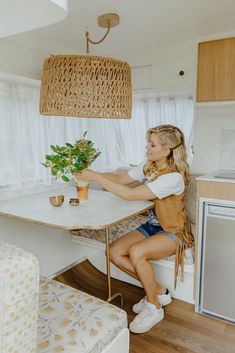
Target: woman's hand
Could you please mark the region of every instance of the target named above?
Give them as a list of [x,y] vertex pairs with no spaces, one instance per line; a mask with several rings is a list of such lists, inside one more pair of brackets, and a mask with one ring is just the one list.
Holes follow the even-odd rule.
[[102,173],[96,172],[89,169],[84,170],[76,173],[76,176],[78,180],[89,182],[98,182],[102,187],[116,195],[126,200],[132,201],[137,200],[152,200],[156,198],[156,196],[150,189],[147,185],[141,185],[134,188],[130,188],[129,186],[120,184],[120,183],[107,179]]
[[89,169],[86,169],[82,171],[76,173],[76,176],[77,178],[82,180],[83,181],[91,182],[96,180],[96,177],[98,173]]

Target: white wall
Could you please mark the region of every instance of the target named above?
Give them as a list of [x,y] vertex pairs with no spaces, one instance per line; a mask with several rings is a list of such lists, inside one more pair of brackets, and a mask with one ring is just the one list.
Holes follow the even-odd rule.
[[[192,93],[194,87],[196,62],[196,44],[192,40],[187,42],[179,43],[169,46],[144,54],[139,57],[131,58],[128,61],[132,68],[133,86],[135,93],[144,89],[158,91],[158,92],[171,91],[191,91]],[[185,76],[180,76],[178,72],[182,70],[185,72]]]
[[13,42],[9,39],[5,40],[6,39],[0,39],[0,72],[3,72],[31,78],[36,79],[40,79],[41,75],[41,69],[43,65],[44,58],[49,55],[40,51],[27,48],[27,47]]
[[[220,105],[201,106],[197,106],[195,110],[196,115],[195,128],[195,137],[194,148],[195,152],[193,165],[192,166],[192,170],[195,172],[210,172],[214,170],[219,169],[221,165],[220,157],[222,148],[221,141],[221,132],[223,129],[230,130],[235,130],[235,101],[234,104]],[[234,167],[231,159],[231,164],[228,169],[233,169]]]
[[[132,67],[133,83],[133,88],[136,93],[146,90],[156,92],[172,92],[179,91],[192,92],[195,97],[196,89],[197,53],[197,41],[187,41],[189,42],[179,43],[147,53],[139,57],[131,58],[128,60]],[[220,103],[204,104],[195,104],[195,119],[194,160],[191,169],[194,172],[201,172],[205,173],[214,171],[220,167],[221,139],[221,135],[222,129],[235,130],[235,102],[229,102],[225,104]],[[178,76],[180,70],[186,71],[184,76]]]
[[23,249],[35,255],[39,261],[41,275],[48,277],[53,277],[80,262],[84,261],[86,257],[81,245],[72,243],[69,231],[53,228],[20,220],[5,216],[0,216],[0,241],[7,242]]

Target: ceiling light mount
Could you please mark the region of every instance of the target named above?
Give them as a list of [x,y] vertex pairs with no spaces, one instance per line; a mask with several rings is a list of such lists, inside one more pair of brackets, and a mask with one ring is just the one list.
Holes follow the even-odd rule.
[[116,27],[119,23],[119,15],[114,13],[108,13],[98,17],[98,23],[99,27],[106,28],[107,28],[107,30],[104,36],[98,41],[94,41],[89,38],[89,32],[86,32],[86,43],[87,47],[86,49],[86,53],[89,53],[89,43],[96,44],[103,42],[103,41],[107,36],[111,28]]

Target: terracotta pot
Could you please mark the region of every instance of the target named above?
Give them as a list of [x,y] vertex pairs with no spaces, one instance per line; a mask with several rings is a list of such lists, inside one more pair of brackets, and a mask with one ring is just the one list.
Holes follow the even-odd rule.
[[79,200],[80,201],[84,201],[88,200],[88,194],[89,186],[76,186],[77,193],[77,197]]

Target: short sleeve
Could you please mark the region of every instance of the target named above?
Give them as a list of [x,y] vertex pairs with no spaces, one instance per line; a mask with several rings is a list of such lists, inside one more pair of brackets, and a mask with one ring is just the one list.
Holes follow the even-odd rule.
[[140,164],[136,167],[135,167],[128,171],[128,174],[133,180],[142,181],[145,179],[145,175],[144,174],[143,169],[146,163],[144,162]]
[[170,173],[163,175],[162,175],[155,180],[146,184],[155,195],[160,199],[172,195],[178,195],[184,192],[185,186],[183,178],[181,174],[176,172],[172,172],[174,173]]

